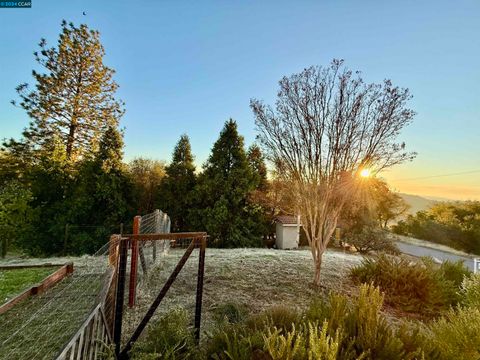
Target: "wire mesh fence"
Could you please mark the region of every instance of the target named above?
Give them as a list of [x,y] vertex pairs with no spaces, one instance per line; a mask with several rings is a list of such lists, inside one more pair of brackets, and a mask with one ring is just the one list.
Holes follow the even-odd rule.
[[54,358],[75,333],[101,299],[102,289],[108,281],[111,267],[108,257],[109,244],[106,244],[93,255],[80,258],[74,263],[74,270],[72,274],[54,287],[42,294],[30,298],[19,304],[0,316],[0,359],[50,359]]
[[[138,281],[131,286],[139,286],[148,274],[148,272],[158,266],[162,261],[163,257],[167,254],[170,247],[170,240],[166,239],[167,240],[154,240],[132,241],[132,250],[131,261],[138,260],[140,267],[131,266],[130,271],[137,271]],[[134,234],[161,234],[170,233],[170,228],[171,224],[169,216],[158,209],[156,211],[134,219]],[[134,259],[135,255],[135,251],[134,247],[138,247],[138,258]]]
[[[167,246],[169,250],[150,267],[139,282],[137,288],[135,305],[131,307],[126,306],[123,314],[122,335],[122,348],[125,346],[145,320],[145,316],[152,310],[152,316],[148,321],[147,327],[155,326],[155,322],[172,311],[180,310],[185,312],[189,318],[193,330],[195,325],[198,330],[200,323],[194,323],[200,320],[199,312],[200,312],[202,290],[199,286],[199,273],[201,241],[206,239],[206,234],[201,233],[171,234],[170,238],[154,240],[147,240],[147,242],[156,243],[158,247]],[[151,305],[157,302],[162,304],[153,310]]]
[[199,244],[206,244],[206,233],[170,234],[170,218],[159,210],[134,219],[132,235],[112,235],[109,242],[100,248],[94,255],[81,257],[75,261],[73,274],[45,293],[28,299],[0,316],[0,359],[35,359],[94,358],[112,350],[114,340],[117,335],[117,352],[127,344],[131,344],[132,336],[141,334],[138,330],[174,309],[181,308],[191,314],[192,322],[199,328],[201,296],[199,285]]

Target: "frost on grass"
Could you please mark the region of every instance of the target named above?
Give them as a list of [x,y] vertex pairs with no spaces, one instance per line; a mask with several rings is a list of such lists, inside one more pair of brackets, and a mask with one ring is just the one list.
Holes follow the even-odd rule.
[[[16,305],[11,309],[0,315],[0,324],[2,328],[0,335],[0,359],[53,359],[78,329],[90,312],[99,294],[107,265],[107,258],[103,256],[89,256],[78,258],[67,258],[74,261],[74,270],[73,274],[64,279],[58,284],[40,295],[32,296]],[[51,258],[44,261],[56,264],[64,263],[66,258],[57,259]],[[40,259],[29,259],[29,261],[22,261],[22,263],[41,263]],[[10,260],[10,264],[14,261]]]
[[[251,313],[257,313],[275,305],[303,308],[308,305],[314,296],[323,295],[331,290],[342,291],[349,291],[348,273],[350,268],[361,262],[362,256],[329,250],[325,253],[322,268],[322,289],[316,289],[311,286],[314,273],[311,253],[307,250],[233,249],[218,249],[208,248],[206,252],[202,323],[203,330],[209,330],[213,323],[213,315],[217,306],[228,303],[234,303],[246,306]],[[155,298],[181,256],[185,250],[171,249],[156,268],[149,273],[139,284],[137,295],[137,306],[126,311],[124,324],[124,335],[131,333]],[[158,309],[155,316],[158,317],[177,307],[186,309],[191,315],[193,321],[198,260],[198,254],[195,250]]]
[[[274,305],[282,305],[300,308],[307,306],[313,297],[331,290],[349,291],[348,270],[361,261],[361,256],[330,250],[325,253],[322,271],[322,287],[319,291],[311,286],[313,277],[313,261],[309,250],[229,249],[219,249],[207,248],[206,254],[202,322],[202,330],[207,331],[212,330],[215,308],[228,302],[243,305],[252,313],[257,313]],[[32,356],[51,358],[79,327],[92,307],[101,286],[99,276],[105,272],[106,257],[83,256],[40,259],[7,259],[0,263],[28,263],[32,264],[45,263],[60,264],[70,261],[74,262],[74,275],[39,297],[32,298],[1,317],[0,321],[6,330],[0,338],[1,343],[17,332],[0,351],[0,358],[28,358]],[[124,340],[130,337],[185,251],[185,249],[171,249],[167,254],[163,254],[155,266],[150,266],[146,275],[139,265],[139,281],[137,289],[137,305],[131,309],[126,305],[122,332]],[[198,264],[198,250],[195,250],[155,313],[156,319],[174,308],[187,309],[193,324]],[[125,297],[128,298],[128,273]]]

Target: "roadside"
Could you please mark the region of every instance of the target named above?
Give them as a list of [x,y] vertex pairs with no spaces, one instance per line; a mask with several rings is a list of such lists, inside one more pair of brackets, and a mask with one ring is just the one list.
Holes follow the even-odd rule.
[[447,246],[405,236],[396,235],[399,239],[396,244],[400,251],[405,254],[420,257],[429,256],[440,262],[447,261],[463,261],[465,266],[472,271],[474,270],[474,255],[470,254],[451,248]]

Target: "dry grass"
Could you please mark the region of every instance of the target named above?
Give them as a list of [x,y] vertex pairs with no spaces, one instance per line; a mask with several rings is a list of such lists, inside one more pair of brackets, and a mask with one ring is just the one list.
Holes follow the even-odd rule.
[[[49,359],[54,358],[71,337],[75,333],[91,310],[100,291],[102,277],[105,270],[105,259],[90,257],[68,258],[74,261],[74,273],[63,280],[54,287],[39,295],[33,296],[17,304],[5,313],[0,315],[0,359]],[[65,258],[50,258],[43,261],[59,264],[65,262]],[[30,259],[21,263],[41,263],[41,259]],[[8,263],[19,263],[11,258]]]
[[[274,305],[283,305],[300,308],[305,308],[314,296],[325,294],[331,290],[348,292],[352,290],[348,277],[349,269],[361,262],[361,256],[332,250],[328,250],[324,256],[323,273],[323,285],[321,289],[316,289],[311,286],[313,275],[313,262],[309,250],[294,250],[290,251],[263,249],[218,249],[208,248],[206,255],[202,326],[204,331],[210,331],[214,325],[215,309],[222,304],[233,303],[243,305],[252,313],[257,313]],[[34,354],[39,345],[51,351],[41,352],[40,358],[47,358],[58,351],[83,321],[91,306],[89,300],[80,306],[77,298],[78,286],[72,287],[72,293],[62,291],[72,281],[81,286],[78,276],[85,272],[93,275],[97,274],[94,258],[87,256],[40,259],[8,259],[0,263],[62,263],[73,260],[75,271],[73,277],[63,282],[43,295],[32,299],[22,304],[13,311],[5,314],[0,321],[5,326],[2,332],[5,336],[0,336],[0,342],[14,332],[34,314],[40,311],[58,293],[62,293],[61,299],[66,302],[58,306],[52,305],[48,316],[38,316],[11,342],[0,353],[12,355],[11,348],[23,349],[14,358],[20,358],[27,354]],[[163,256],[156,268],[151,268],[147,276],[143,276],[139,268],[141,281],[138,287],[137,306],[132,309],[126,309],[124,320],[124,340],[131,334],[162,287],[183,253],[185,249],[171,249],[168,255]],[[183,269],[156,313],[157,317],[177,307],[188,309],[193,321],[199,251],[195,250]],[[96,288],[91,280],[88,280],[88,289]],[[48,330],[40,331],[45,323],[50,323]],[[94,293],[87,299],[93,301]],[[98,274],[103,269],[99,265]],[[62,321],[58,322],[58,317],[63,317]],[[66,320],[69,326],[65,326]]]
[[[350,268],[360,263],[362,256],[330,250],[325,253],[322,274],[322,286],[319,290],[311,286],[313,278],[313,261],[309,250],[295,250],[289,251],[265,249],[218,249],[208,248],[206,258],[202,328],[208,332],[214,324],[214,311],[221,304],[234,303],[245,306],[252,313],[258,313],[274,305],[283,305],[303,309],[309,304],[314,296],[324,295],[330,291],[351,292],[351,285],[348,276]],[[139,287],[138,305],[126,313],[124,325],[124,335],[132,331],[155,297],[176,263],[183,253],[183,250],[172,249],[159,266]],[[198,254],[194,252],[157,311],[157,317],[176,307],[185,308],[193,315],[194,310]]]

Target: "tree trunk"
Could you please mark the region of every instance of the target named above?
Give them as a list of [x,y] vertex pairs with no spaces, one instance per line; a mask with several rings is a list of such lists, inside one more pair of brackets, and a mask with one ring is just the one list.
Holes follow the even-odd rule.
[[322,260],[322,256],[318,256],[318,258],[313,261],[315,261],[314,268],[315,266],[314,284],[317,287],[321,286],[320,285],[320,279]]
[[69,126],[69,132],[67,140],[66,149],[66,155],[68,160],[71,160],[72,153],[73,153],[75,139],[76,129],[77,127],[76,120],[72,120]]

